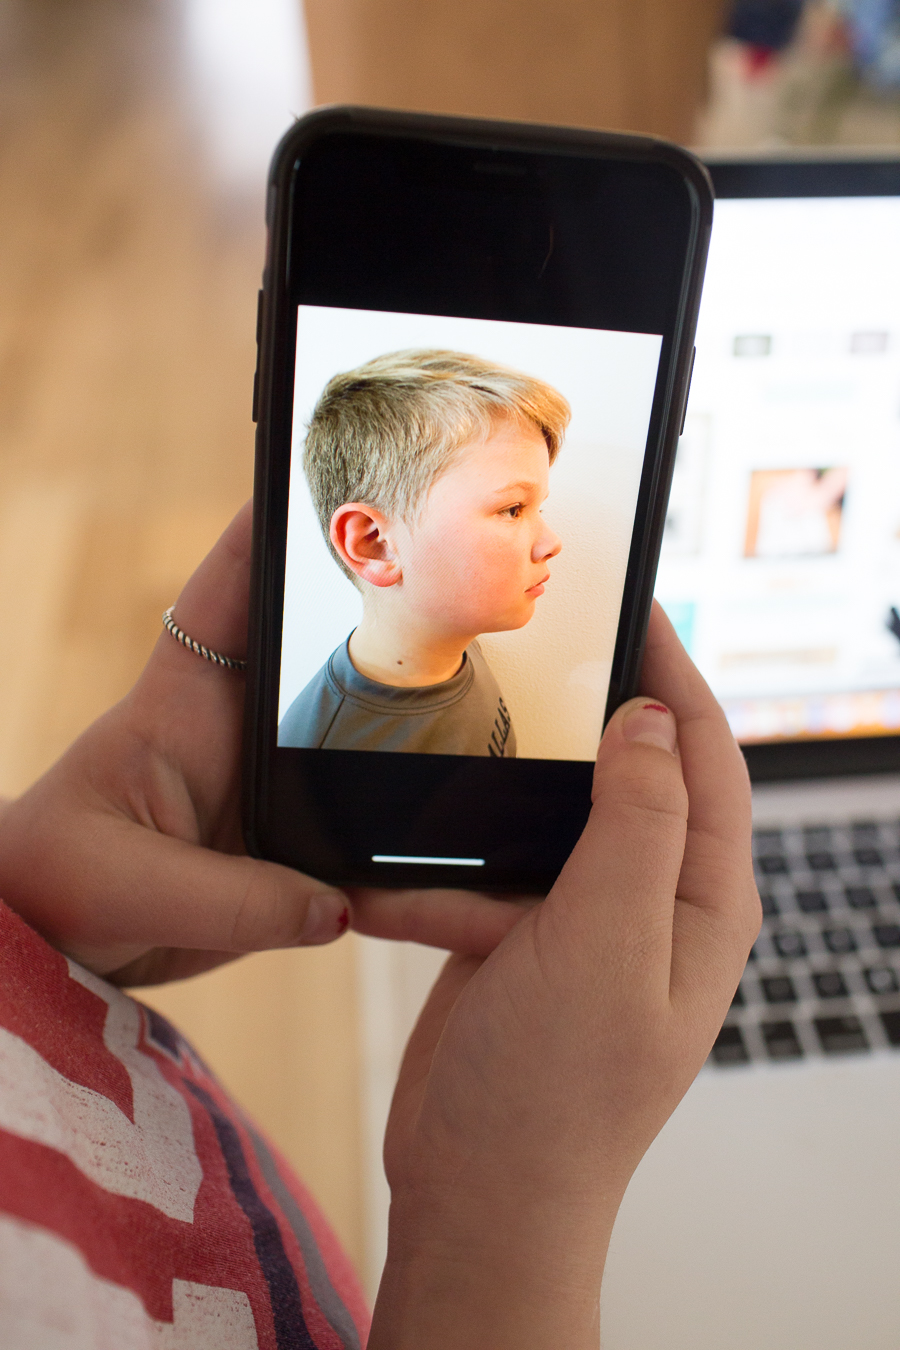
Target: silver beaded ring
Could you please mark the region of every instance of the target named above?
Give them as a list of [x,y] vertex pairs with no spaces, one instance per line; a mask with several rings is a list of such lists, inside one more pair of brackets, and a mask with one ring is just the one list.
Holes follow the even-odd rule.
[[207,661],[234,671],[245,671],[247,667],[246,661],[232,658],[211,650],[188,635],[176,623],[173,617],[174,605],[166,610],[163,615],[163,626],[179,643]]

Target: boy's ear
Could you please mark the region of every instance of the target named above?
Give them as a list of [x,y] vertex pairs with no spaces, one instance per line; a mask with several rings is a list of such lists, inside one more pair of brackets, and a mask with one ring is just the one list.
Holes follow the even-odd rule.
[[384,587],[396,584],[401,579],[401,568],[389,535],[389,521],[380,511],[366,504],[353,502],[342,505],[333,514],[330,527],[331,542],[346,566],[357,576],[375,586]]

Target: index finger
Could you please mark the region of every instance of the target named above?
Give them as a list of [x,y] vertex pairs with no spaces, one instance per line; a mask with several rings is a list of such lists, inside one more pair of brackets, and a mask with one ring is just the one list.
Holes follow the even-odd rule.
[[351,903],[351,924],[355,931],[371,936],[418,943],[470,956],[483,957],[490,953],[540,897],[512,895],[500,899],[481,893],[447,889],[419,889],[397,890],[345,887]]

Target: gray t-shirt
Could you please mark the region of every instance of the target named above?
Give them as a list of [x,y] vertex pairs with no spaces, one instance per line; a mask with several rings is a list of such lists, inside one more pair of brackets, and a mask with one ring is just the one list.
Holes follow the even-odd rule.
[[348,654],[349,637],[291,704],[279,726],[278,745],[291,747],[508,757],[516,755],[516,740],[509,713],[477,641],[467,647],[460,670],[449,680],[432,686],[403,688],[372,681],[356,671]]

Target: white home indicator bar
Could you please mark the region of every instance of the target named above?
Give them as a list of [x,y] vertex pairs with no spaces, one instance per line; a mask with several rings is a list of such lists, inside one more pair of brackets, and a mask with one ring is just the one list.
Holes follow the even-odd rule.
[[372,855],[371,860],[377,863],[438,865],[447,866],[485,866],[485,860],[480,858],[388,855]]

